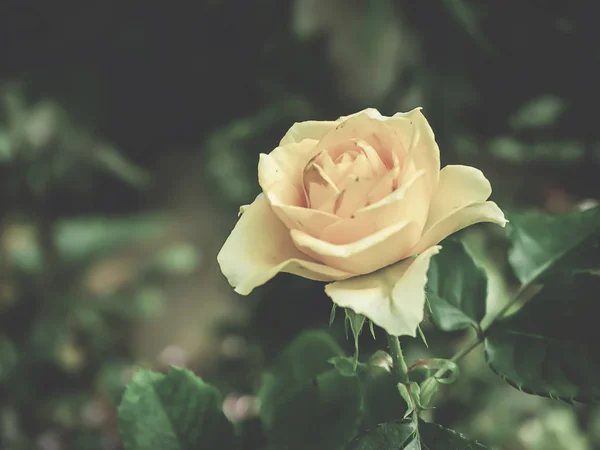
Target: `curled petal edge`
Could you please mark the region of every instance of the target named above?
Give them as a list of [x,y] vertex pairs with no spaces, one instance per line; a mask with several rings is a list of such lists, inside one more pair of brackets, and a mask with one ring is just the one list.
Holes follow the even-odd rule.
[[305,278],[321,281],[332,281],[345,279],[355,275],[326,266],[313,260],[295,247],[291,239],[289,230],[272,211],[265,197],[261,193],[252,204],[241,208],[242,214],[237,223],[218,254],[217,260],[222,272],[236,292],[242,295],[247,295],[255,288],[267,282],[280,272],[285,272],[295,274]]
[[417,328],[424,318],[425,290],[430,259],[441,250],[441,246],[434,246],[427,249],[417,256],[402,261],[370,274],[360,276],[326,285],[325,291],[335,304],[342,307],[352,309],[355,313],[363,315],[385,330],[388,334],[398,336],[405,335],[416,337]]

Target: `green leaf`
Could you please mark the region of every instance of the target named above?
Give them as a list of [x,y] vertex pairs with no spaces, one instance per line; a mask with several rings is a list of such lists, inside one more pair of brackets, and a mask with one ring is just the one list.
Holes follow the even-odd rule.
[[554,126],[566,108],[565,101],[559,97],[552,95],[543,95],[527,102],[508,118],[509,125],[515,130],[549,127]]
[[398,383],[397,386],[398,391],[403,399],[406,403],[408,405],[406,411],[404,412],[403,419],[405,419],[417,410],[418,406],[417,402],[413,395],[415,392],[412,388],[418,388],[418,384],[411,382],[409,386],[405,385],[402,383]]
[[551,275],[561,270],[582,271],[597,269],[600,265],[600,252],[598,248],[600,244],[600,205],[584,211],[574,211],[560,215],[550,215],[537,212],[531,212],[509,215],[508,236],[510,243],[508,255],[509,262],[520,281],[524,284],[529,284]]
[[358,362],[358,364],[354,358],[347,357],[333,357],[328,360],[338,371],[342,376],[350,377],[360,373],[367,369],[367,364]]
[[157,269],[176,275],[187,275],[192,273],[199,268],[201,257],[196,247],[188,242],[179,242],[168,247],[159,254],[154,262]]
[[[71,265],[75,266],[88,263],[91,258],[97,258],[120,246],[127,245],[149,239],[155,238],[163,232],[168,223],[167,217],[155,214],[146,214],[123,218],[113,218],[95,217],[60,220],[56,226],[56,244],[62,260]],[[41,249],[35,239],[30,227],[23,225],[18,228],[24,236],[24,244],[17,247],[11,255],[11,265],[25,272],[37,272],[43,269]]]
[[345,321],[349,324],[353,334],[354,339],[355,351],[354,357],[355,361],[355,367],[358,363],[359,351],[359,338],[365,323],[366,317],[360,314],[355,313],[354,311],[348,308],[345,308]]
[[427,379],[420,385],[421,389],[420,399],[422,404],[423,408],[427,408],[431,402],[432,398],[438,391],[441,385],[439,381],[433,377]]
[[[445,384],[450,384],[456,381],[459,375],[459,369],[457,364],[450,360],[437,358],[428,360],[419,360],[412,366],[409,372],[409,376],[412,381],[420,382],[420,399],[422,408],[426,408],[430,403],[432,398],[439,389],[440,385]],[[436,372],[441,369],[445,369],[445,374],[436,378]]]
[[487,287],[487,281],[484,271],[476,265],[461,242],[453,237],[443,242],[443,247],[439,254],[431,260],[428,274],[427,295],[430,305],[433,321],[437,327],[444,331],[455,331],[478,325],[485,314]]
[[428,343],[425,336],[424,332],[422,330],[421,326],[419,326],[417,327],[418,333],[421,339],[426,347],[427,349],[428,347]]
[[167,375],[145,370],[137,371],[126,389],[118,410],[119,414],[119,428],[125,450],[195,450],[203,448],[220,449],[234,449],[239,448],[237,440],[233,433],[233,427],[220,410],[221,401],[220,396],[215,388],[205,383],[188,370],[172,367]]
[[374,326],[374,323],[371,321],[369,321],[369,328],[371,335],[375,341],[376,337]]
[[270,370],[264,375],[258,395],[261,402],[260,416],[270,443],[277,448],[298,449],[333,450],[341,447],[355,435],[361,416],[361,390],[358,376],[344,376],[328,362],[331,358],[343,356],[343,351],[327,333],[318,331],[306,331],[295,339],[275,360]]
[[585,402],[600,401],[600,354],[598,350],[600,331],[595,313],[600,289],[600,278],[587,274],[573,275],[569,283],[559,278],[546,285],[537,296],[511,317],[492,326],[485,341],[485,351],[486,359],[492,370],[513,386],[527,393],[561,399],[570,402],[574,400]]
[[408,420],[406,421],[394,421],[380,424],[373,429],[368,431],[351,442],[346,446],[346,450],[402,450],[409,443],[413,440],[415,431],[414,421]]
[[408,406],[398,391],[396,375],[390,372],[387,365],[382,366],[370,365],[365,374],[363,381],[363,397],[364,417],[361,425],[362,429],[366,430],[375,427],[379,424],[394,420],[403,417],[408,408]]
[[453,430],[445,428],[440,425],[423,421],[419,421],[419,432],[421,440],[421,446],[422,450],[485,450],[489,448],[460,434]]
[[443,369],[447,372],[445,375],[436,379],[443,384],[451,384],[456,381],[459,375],[459,366],[453,361],[448,359],[438,358],[431,358],[433,359],[422,360],[418,360],[411,366],[409,374],[412,381],[412,372],[417,369],[425,370],[428,376],[433,377],[438,370]]
[[330,313],[329,326],[330,328],[333,324],[335,319],[336,313],[337,304],[333,303],[332,304],[332,308]]
[[486,450],[485,446],[469,439],[454,431],[432,423],[419,421],[419,429],[417,435],[414,422],[408,421],[395,421],[382,424],[355,439],[347,446],[345,450]]

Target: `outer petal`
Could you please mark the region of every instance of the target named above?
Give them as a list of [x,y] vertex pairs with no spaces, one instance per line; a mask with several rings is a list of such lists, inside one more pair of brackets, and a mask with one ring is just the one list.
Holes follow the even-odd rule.
[[367,108],[347,116],[341,116],[341,117],[337,119],[336,124],[338,124],[346,120],[355,116],[362,115],[366,115],[372,118],[377,119],[383,120],[387,117],[381,115],[381,113],[375,108]]
[[243,214],[223,246],[217,257],[221,270],[231,284],[239,294],[246,295],[275,276],[279,272],[286,272],[291,273],[314,280],[327,281],[346,279],[354,275],[347,272],[328,267],[313,260],[294,247],[289,235],[289,231],[271,210],[267,201],[261,194],[252,204],[243,209]]
[[482,222],[492,222],[504,227],[507,222],[502,211],[494,202],[489,201],[481,203],[474,203],[463,208],[454,211],[446,217],[425,230],[419,242],[410,252],[411,255],[417,254],[421,252],[425,249],[442,241],[443,239],[456,232],[471,225]]
[[408,148],[417,169],[426,171],[431,192],[433,192],[438,182],[438,177],[440,169],[440,159],[439,148],[436,142],[434,133],[426,118],[422,113],[420,108],[416,108],[411,111],[406,113],[398,113],[386,120],[386,123],[395,129],[402,140],[406,148]]
[[425,249],[438,243],[446,237],[468,226],[481,222],[493,222],[505,227],[506,221],[503,213],[494,202],[485,201],[491,194],[491,185],[480,170],[467,166],[451,165],[445,167],[440,173],[439,184],[432,198],[430,205],[429,216],[423,234],[419,243],[410,254],[416,254]]
[[268,193],[271,200],[275,198],[281,203],[286,204],[292,204],[298,206],[304,206],[304,195],[302,181],[303,173],[304,169],[310,160],[320,151],[317,147],[317,141],[308,139],[299,143],[295,143],[275,148],[270,154],[261,154],[258,166],[258,173],[259,183],[264,192]]
[[295,143],[300,142],[304,139],[312,139],[319,140],[329,131],[334,128],[340,123],[345,120],[356,115],[365,114],[375,118],[382,118],[381,114],[375,108],[368,108],[348,116],[342,116],[335,121],[306,121],[294,123],[279,143],[281,147],[290,143]]
[[430,259],[434,255],[438,253],[441,247],[436,246],[428,249],[415,258],[408,259],[370,274],[328,284],[325,288],[327,295],[339,306],[348,308],[371,319],[375,324],[385,329],[388,334],[399,336],[404,335],[415,337],[418,326],[424,318],[425,288]]
[[419,240],[421,229],[416,222],[403,221],[394,224],[364,238],[351,243],[338,245],[320,240],[298,230],[291,230],[291,237],[296,246],[305,253],[329,267],[335,268],[345,272],[357,274],[364,274],[372,272],[394,263],[406,257]]
[[473,167],[461,165],[447,165],[440,172],[438,185],[432,196],[429,209],[429,214],[426,227],[434,224],[445,217],[451,212],[455,210],[471,204],[475,202],[485,202],[490,196],[492,192],[491,184],[480,170]]
[[284,146],[291,143],[298,143],[305,139],[319,140],[322,136],[332,129],[337,125],[337,121],[306,121],[302,122],[295,122],[280,141],[280,146]]

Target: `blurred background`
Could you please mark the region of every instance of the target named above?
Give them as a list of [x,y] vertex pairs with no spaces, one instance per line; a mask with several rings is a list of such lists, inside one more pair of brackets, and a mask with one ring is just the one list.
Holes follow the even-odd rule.
[[[256,176],[258,153],[271,151],[293,122],[309,119],[332,120],[370,106],[387,115],[421,106],[436,132],[444,164],[461,163],[482,168],[494,186],[493,198],[504,210],[530,208],[562,213],[582,202],[600,198],[600,129],[598,121],[600,54],[598,28],[592,2],[463,0],[416,2],[408,0],[211,0],[191,2],[98,2],[1,0],[0,15],[0,450],[120,449],[115,405],[136,366],[164,370],[171,364],[188,367],[224,392],[224,412],[261,446],[254,395],[264,365],[302,328],[326,327],[332,303],[324,296],[322,284],[282,275],[245,298],[235,294],[219,271],[215,256],[236,221],[239,206],[251,202],[259,191]],[[600,448],[600,410],[521,394],[493,375],[476,351],[463,362],[461,381],[441,393],[431,418],[501,450],[589,450]],[[490,303],[514,289],[491,228],[481,225],[469,232],[468,240],[494,280]],[[429,349],[419,340],[406,339],[407,359],[428,356],[450,357],[469,338],[463,334],[442,335],[425,323]],[[361,338],[362,353],[385,347],[385,339]],[[345,340],[341,314],[331,329],[350,352],[353,342]]]

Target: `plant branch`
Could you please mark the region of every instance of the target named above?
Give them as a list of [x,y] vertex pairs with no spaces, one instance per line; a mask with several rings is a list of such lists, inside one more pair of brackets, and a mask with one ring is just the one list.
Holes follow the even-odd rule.
[[[525,284],[519,289],[514,298],[505,305],[499,311],[492,315],[490,319],[478,330],[477,337],[468,345],[455,354],[451,359],[452,362],[457,363],[474,349],[478,347],[485,340],[487,332],[495,323],[499,319],[503,318],[511,308],[520,302],[524,304],[526,303],[538,293],[540,289],[539,285]],[[432,376],[435,378],[442,378],[446,373],[448,368],[441,368]]]
[[404,359],[399,340],[398,336],[388,335],[387,336],[390,353],[393,363],[393,367],[392,369],[398,380],[404,384],[409,384],[408,369],[406,363]]

